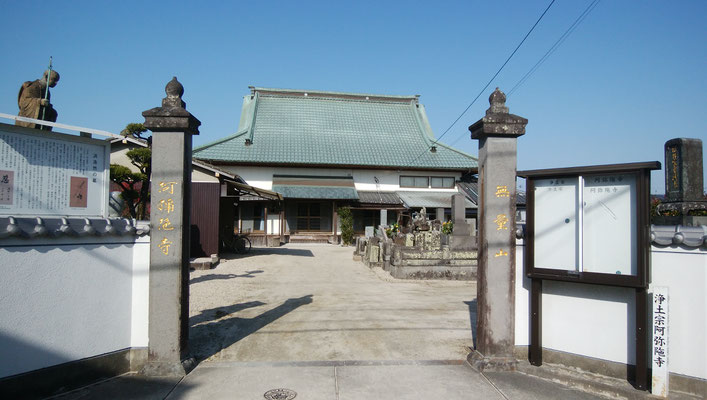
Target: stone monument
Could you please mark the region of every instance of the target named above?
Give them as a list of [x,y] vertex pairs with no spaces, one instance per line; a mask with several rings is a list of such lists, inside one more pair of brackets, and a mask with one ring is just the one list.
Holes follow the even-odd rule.
[[454,250],[477,250],[476,240],[476,236],[472,236],[471,225],[466,222],[465,215],[465,204],[466,200],[464,195],[460,193],[452,195],[452,213],[453,231],[449,239],[450,248]]
[[478,370],[514,370],[517,362],[514,356],[515,332],[515,226],[517,138],[525,133],[527,119],[511,114],[505,105],[506,95],[497,88],[489,97],[490,106],[484,117],[470,126],[471,138],[479,140],[479,177],[480,199],[478,239],[477,328],[476,349],[468,357],[469,362]]
[[192,135],[199,134],[200,121],[189,113],[182,98],[184,89],[175,76],[165,87],[166,96],[161,106],[143,112],[145,128],[153,132],[151,192],[151,231],[149,284],[148,361],[141,373],[153,376],[183,376],[193,367],[193,359],[188,355],[189,279],[189,270],[192,144]]
[[654,218],[654,222],[660,224],[694,226],[707,223],[707,217],[697,218],[691,218],[690,213],[698,211],[707,211],[707,200],[704,194],[702,140],[691,138],[677,138],[666,141],[665,146],[665,184],[666,200],[658,206],[658,214],[670,214]]
[[[18,116],[52,122],[56,122],[58,114],[52,106],[50,102],[51,92],[47,89],[50,87],[55,87],[59,80],[60,76],[56,71],[50,69],[45,71],[42,78],[34,81],[27,81],[22,84],[18,94],[18,105],[19,109]],[[51,126],[46,126],[29,122],[17,121],[16,119],[15,125],[51,131]]]

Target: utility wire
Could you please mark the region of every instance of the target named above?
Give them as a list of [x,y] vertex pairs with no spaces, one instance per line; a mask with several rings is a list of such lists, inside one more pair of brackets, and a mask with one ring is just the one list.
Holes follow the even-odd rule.
[[507,97],[514,93],[548,58],[552,55],[583,21],[588,15],[598,4],[601,0],[593,0],[581,14],[563,34],[526,74],[516,83],[508,93]]
[[510,55],[492,77],[486,84],[472,101],[464,110],[440,136],[440,137],[433,141],[432,145],[415,158],[409,165],[413,164],[423,155],[441,140],[452,128],[465,114],[484,92],[493,81],[500,73],[507,64],[523,44],[539,23],[554,3],[557,0],[552,0],[534,24]]
[[[536,63],[512,88],[507,94],[508,98],[521,86],[526,82],[529,78],[562,44],[576,29],[598,4],[602,0],[593,0],[552,46],[550,48]],[[452,146],[465,136],[461,136],[449,144]]]

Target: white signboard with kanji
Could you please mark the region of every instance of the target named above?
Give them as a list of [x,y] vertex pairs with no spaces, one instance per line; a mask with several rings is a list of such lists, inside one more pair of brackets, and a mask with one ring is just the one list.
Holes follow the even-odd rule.
[[101,217],[106,216],[108,197],[110,146],[109,142],[81,137],[2,124],[0,128],[0,215],[23,216],[64,216]]
[[637,223],[635,202],[636,194],[636,174],[604,174],[584,176],[583,195],[583,271],[624,275],[637,275],[637,250],[636,241]]
[[652,387],[651,394],[663,397],[668,397],[668,384],[669,380],[668,359],[668,287],[653,287],[652,321],[652,335],[653,339],[651,344],[652,364]]
[[579,186],[577,178],[536,179],[534,192],[535,200],[535,267],[541,268],[578,271],[580,267],[578,252],[581,242],[579,227],[579,219],[578,190]]

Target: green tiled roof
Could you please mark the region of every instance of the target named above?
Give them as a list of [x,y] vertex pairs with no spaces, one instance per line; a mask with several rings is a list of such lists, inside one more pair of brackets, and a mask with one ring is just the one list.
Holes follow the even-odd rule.
[[359,199],[359,203],[378,204],[397,205],[401,205],[402,201],[398,195],[394,192],[365,191],[358,191]]
[[[252,95],[245,96],[239,131],[234,135],[194,149],[194,157],[217,163],[300,165],[357,166],[465,170],[478,168],[476,158],[441,144],[436,144],[436,152],[428,151],[434,139],[423,106],[417,102],[417,96],[393,96],[363,95],[329,92],[310,92],[290,90],[254,88]],[[246,146],[246,139],[252,143]]]
[[272,190],[281,194],[285,198],[310,199],[323,199],[334,200],[343,199],[358,200],[358,194],[354,188],[338,187],[310,186],[275,185],[273,185]]
[[350,199],[355,200],[359,198],[354,183],[353,178],[349,176],[318,176],[296,175],[273,175],[273,183],[272,190],[282,194],[284,198],[317,199]]
[[[407,207],[446,208],[451,208],[451,201],[452,195],[457,193],[445,192],[413,191],[398,191],[397,193]],[[477,208],[477,206],[465,197],[465,208]]]

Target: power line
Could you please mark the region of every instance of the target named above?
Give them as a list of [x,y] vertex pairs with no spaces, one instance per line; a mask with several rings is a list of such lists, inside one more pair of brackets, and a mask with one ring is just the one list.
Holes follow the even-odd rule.
[[[584,20],[588,15],[598,4],[602,0],[593,0],[552,46],[550,48],[535,64],[512,88],[506,95],[510,97],[520,86],[526,82],[529,78],[559,47],[576,29]],[[461,136],[449,144],[452,146],[465,136]]]
[[516,83],[508,93],[507,98],[516,91],[559,47],[576,29],[588,15],[598,4],[601,0],[593,0],[580,15],[563,34],[526,74]]
[[486,84],[472,101],[447,129],[434,141],[430,147],[418,155],[409,165],[413,164],[433,146],[439,142],[465,114],[484,92],[493,81],[500,73],[506,65],[519,49],[536,27],[556,0],[552,0],[534,24],[510,55],[492,77]]

